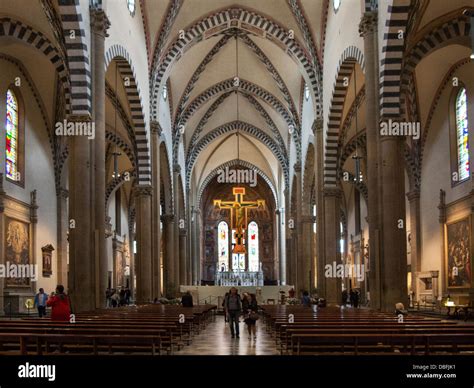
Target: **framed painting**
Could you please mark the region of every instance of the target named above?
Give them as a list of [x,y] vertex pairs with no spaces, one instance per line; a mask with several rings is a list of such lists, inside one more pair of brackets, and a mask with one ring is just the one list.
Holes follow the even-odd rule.
[[471,222],[469,217],[450,223],[446,224],[446,256],[445,260],[446,268],[446,283],[448,289],[465,288],[469,288],[471,285],[471,240],[470,236],[471,232]]
[[[25,222],[8,217],[5,217],[5,262],[10,265],[21,266],[28,266],[30,264],[30,245],[29,224]],[[6,276],[6,287],[30,287],[30,281],[29,277],[21,277],[23,276],[11,277]]]

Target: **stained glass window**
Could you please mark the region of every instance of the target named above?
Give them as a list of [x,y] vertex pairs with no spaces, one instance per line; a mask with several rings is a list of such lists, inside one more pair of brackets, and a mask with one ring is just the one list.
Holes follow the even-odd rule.
[[308,101],[310,96],[310,92],[309,87],[305,82],[304,91],[304,97],[306,101]]
[[[237,254],[233,253],[232,256],[232,270],[237,271],[245,271],[245,254]],[[234,247],[236,243],[235,235],[236,231],[234,229],[232,232],[232,247]],[[245,240],[243,243],[244,243],[245,246]]]
[[470,173],[469,158],[469,141],[467,107],[467,96],[465,88],[461,88],[457,95],[455,103],[456,105],[456,126],[457,146],[458,168],[459,180],[461,181],[469,178]]
[[223,221],[218,224],[218,269],[220,272],[224,272],[228,271],[229,253],[229,231],[228,224]]
[[6,132],[6,177],[15,181],[19,180],[18,167],[18,132],[19,134],[18,124],[19,120],[18,115],[18,104],[16,96],[12,90],[8,89],[7,91],[6,108],[6,122],[5,126]]
[[253,221],[248,224],[248,248],[249,272],[257,272],[259,269],[259,247],[258,230],[258,226],[256,222]]
[[135,0],[127,0],[127,7],[131,15],[134,16],[135,12],[136,5]]

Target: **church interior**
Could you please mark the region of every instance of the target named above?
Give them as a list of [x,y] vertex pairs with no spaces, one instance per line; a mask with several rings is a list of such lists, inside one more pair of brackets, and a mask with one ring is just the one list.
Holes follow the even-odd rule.
[[[474,137],[474,1],[468,0],[0,0],[0,115],[2,119],[0,189],[0,354],[101,353],[279,355],[387,353],[474,354],[474,278],[472,274],[474,245],[474,180],[470,175],[471,141]],[[235,342],[231,317],[235,302],[231,288],[237,289],[239,303],[256,300],[259,310],[244,307],[240,319],[241,343]],[[70,319],[56,322],[54,308],[65,301]]]

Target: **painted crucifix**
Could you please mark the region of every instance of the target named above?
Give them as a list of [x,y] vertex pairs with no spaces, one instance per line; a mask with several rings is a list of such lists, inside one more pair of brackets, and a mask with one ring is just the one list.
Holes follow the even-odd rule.
[[233,187],[233,194],[235,197],[235,201],[230,201],[214,200],[214,206],[216,206],[220,209],[230,209],[231,213],[231,229],[236,231],[235,236],[236,243],[232,251],[235,254],[245,254],[246,252],[244,241],[245,231],[247,223],[247,210],[250,209],[265,208],[265,200],[247,201],[244,200],[244,196],[246,192],[244,187]]

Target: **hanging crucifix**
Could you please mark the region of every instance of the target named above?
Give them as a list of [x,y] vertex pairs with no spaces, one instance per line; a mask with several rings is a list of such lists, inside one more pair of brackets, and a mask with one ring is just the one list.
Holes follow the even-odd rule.
[[220,209],[230,209],[231,213],[231,229],[235,231],[235,239],[236,243],[232,251],[235,254],[245,254],[246,252],[244,241],[245,231],[247,223],[247,210],[250,209],[265,208],[265,200],[248,201],[244,201],[244,196],[246,192],[244,187],[233,187],[233,194],[235,197],[235,201],[230,201],[214,200],[214,206],[216,206]]

